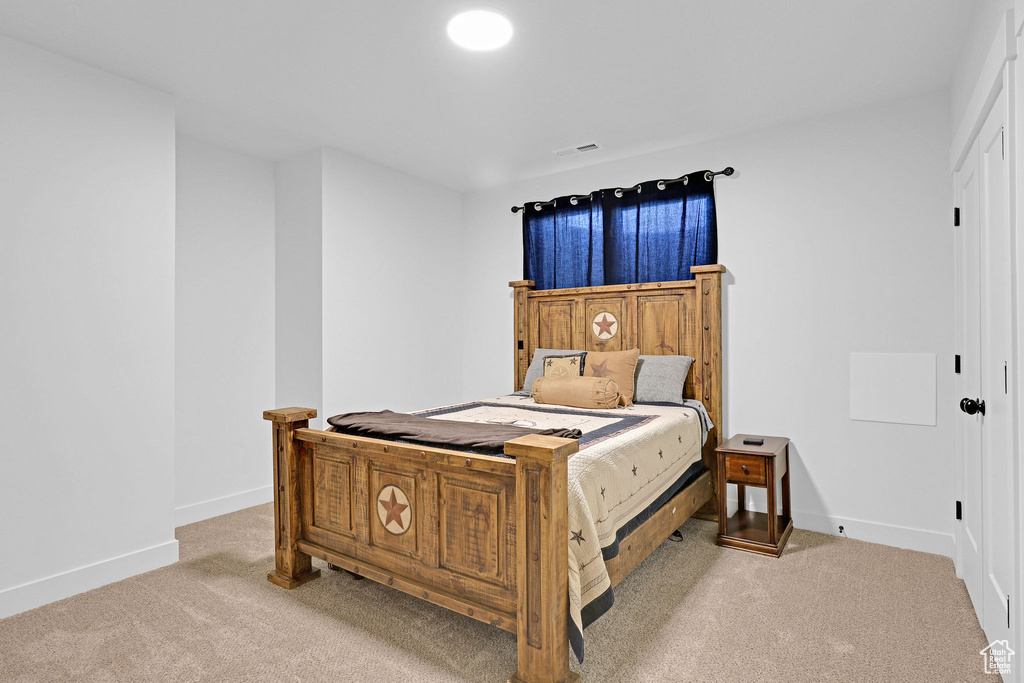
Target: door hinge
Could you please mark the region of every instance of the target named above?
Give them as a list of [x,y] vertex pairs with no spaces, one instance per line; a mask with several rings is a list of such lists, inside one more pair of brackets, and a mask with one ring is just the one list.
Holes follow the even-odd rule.
[[954,227],[960,227],[960,207],[954,207]]
[[955,366],[954,370],[955,374],[961,374],[961,357],[959,354],[955,354]]
[[956,502],[955,509],[956,520],[962,520],[962,505],[961,501],[957,500]]

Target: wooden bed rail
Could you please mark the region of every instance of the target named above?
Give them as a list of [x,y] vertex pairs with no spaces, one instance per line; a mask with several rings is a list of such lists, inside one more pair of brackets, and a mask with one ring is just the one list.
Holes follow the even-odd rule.
[[[518,667],[510,683],[572,683],[580,679],[568,666],[567,458],[578,450],[577,440],[531,435],[506,442],[505,453],[513,459],[439,449],[310,429],[307,422],[318,413],[306,407],[264,411],[264,418],[273,422],[275,543],[275,569],[267,574],[271,582],[290,590],[320,576],[320,569],[312,569],[311,556],[518,635]],[[391,509],[409,512],[392,522]],[[385,497],[393,490],[400,500]]]

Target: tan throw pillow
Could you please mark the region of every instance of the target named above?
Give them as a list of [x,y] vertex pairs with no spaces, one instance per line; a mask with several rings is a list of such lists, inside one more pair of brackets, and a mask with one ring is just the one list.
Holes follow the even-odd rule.
[[586,359],[586,366],[584,370],[584,377],[596,377],[613,379],[618,386],[621,396],[622,405],[631,406],[634,390],[634,374],[640,349],[635,348],[626,351],[610,352],[588,352]]
[[621,399],[618,387],[614,380],[604,378],[571,376],[540,377],[534,384],[532,396],[537,403],[554,404],[584,408],[613,409],[617,407]]
[[544,360],[544,377],[578,377],[582,375],[583,363],[583,354],[578,355],[558,357],[549,357]]

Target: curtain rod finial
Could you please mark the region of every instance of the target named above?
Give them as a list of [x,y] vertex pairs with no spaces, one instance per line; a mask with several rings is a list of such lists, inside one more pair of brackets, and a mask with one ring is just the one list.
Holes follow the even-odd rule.
[[514,214],[517,213],[525,207],[516,206],[512,206],[510,211]]

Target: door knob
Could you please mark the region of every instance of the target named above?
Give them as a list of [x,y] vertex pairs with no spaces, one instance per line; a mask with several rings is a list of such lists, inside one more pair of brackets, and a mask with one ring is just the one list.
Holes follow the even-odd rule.
[[985,400],[977,399],[963,398],[960,403],[960,409],[965,413],[969,415],[973,415],[980,412],[983,415],[985,415]]

